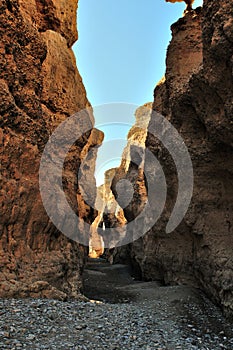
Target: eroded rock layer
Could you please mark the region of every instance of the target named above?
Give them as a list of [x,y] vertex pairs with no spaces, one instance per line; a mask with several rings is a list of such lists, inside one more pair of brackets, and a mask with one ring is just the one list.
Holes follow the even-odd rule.
[[[80,296],[81,282],[80,274],[83,267],[83,259],[86,252],[83,247],[67,238],[54,227],[43,208],[39,192],[38,175],[41,154],[50,135],[57,125],[73,114],[89,106],[82,80],[79,74],[71,47],[77,38],[76,20],[77,0],[62,1],[50,0],[0,0],[1,41],[0,82],[0,107],[1,183],[0,194],[1,208],[0,231],[0,297],[24,297],[28,296],[60,298],[75,297]],[[89,207],[84,201],[77,185],[77,173],[82,160],[90,149],[88,168],[93,170],[96,153],[94,146],[101,143],[103,136],[98,130],[93,129],[93,118],[90,112],[90,118],[86,120],[90,130],[77,141],[66,158],[63,176],[63,184],[69,203],[79,216],[91,222],[93,215]],[[95,185],[94,176],[89,176],[89,184]],[[51,199],[51,205],[60,205],[55,200]],[[89,196],[95,199],[95,189]]]
[[[205,0],[203,8],[189,13],[172,26],[172,40],[168,48],[166,64],[166,76],[155,89],[153,109],[167,118],[179,132],[186,144],[192,159],[194,172],[194,189],[192,201],[186,216],[176,230],[169,234],[165,233],[166,224],[171,214],[176,199],[178,187],[176,171],[173,161],[161,143],[149,132],[144,146],[155,155],[163,166],[168,188],[167,200],[163,214],[154,227],[144,236],[128,246],[126,252],[130,254],[132,261],[140,268],[143,279],[159,279],[168,284],[186,283],[200,287],[229,314],[233,315],[233,168],[233,152],[232,148],[233,136],[233,30],[233,21],[232,2],[228,0],[217,1]],[[138,210],[139,198],[127,208],[126,218],[133,217]],[[114,181],[124,178],[130,179],[132,172],[130,168],[126,171],[121,166]],[[156,116],[152,113],[149,128],[153,128]],[[121,248],[118,252],[124,259]]]

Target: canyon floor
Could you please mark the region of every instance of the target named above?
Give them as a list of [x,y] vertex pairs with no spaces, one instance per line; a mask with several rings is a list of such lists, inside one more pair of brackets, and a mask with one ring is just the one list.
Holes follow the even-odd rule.
[[55,300],[35,299],[0,299],[0,349],[81,349],[85,350],[102,349],[118,350],[122,349],[169,350],[181,349],[186,350],[207,350],[233,349],[233,335],[232,324],[223,317],[219,309],[208,300],[204,294],[198,290],[184,286],[175,286],[165,287],[156,282],[147,282],[135,281],[131,276],[128,267],[123,265],[111,265],[102,260],[90,260],[84,273],[84,293],[91,301],[71,301],[63,302]]

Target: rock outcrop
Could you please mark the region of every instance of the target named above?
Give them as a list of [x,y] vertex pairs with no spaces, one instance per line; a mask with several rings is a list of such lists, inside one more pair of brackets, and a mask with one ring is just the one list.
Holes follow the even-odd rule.
[[[157,279],[161,280],[166,284],[188,284],[200,287],[229,315],[233,314],[233,178],[233,135],[233,30],[232,4],[230,0],[215,1],[205,0],[203,8],[188,13],[172,26],[172,40],[168,48],[166,64],[167,64],[165,76],[155,89],[153,109],[165,116],[179,132],[186,144],[192,159],[194,174],[194,188],[192,201],[186,216],[174,232],[167,234],[165,228],[175,202],[178,188],[176,170],[169,154],[153,135],[148,132],[144,147],[154,154],[162,165],[166,176],[168,191],[167,200],[163,214],[156,224],[146,235],[124,248],[141,271],[142,278],[146,280]],[[134,187],[136,182],[130,167],[126,172],[121,165],[113,182],[113,190],[118,180],[124,178],[131,179]],[[126,218],[134,217],[138,210],[140,199],[132,201],[125,214]],[[152,113],[148,128],[153,127],[156,115]],[[114,255],[122,258],[122,247]]]
[[[49,219],[43,207],[40,196],[38,178],[39,167],[41,155],[49,136],[60,123],[73,114],[89,106],[82,80],[76,66],[75,58],[71,48],[78,36],[76,22],[77,0],[60,1],[50,0],[0,0],[1,41],[0,82],[0,109],[1,183],[0,194],[1,208],[0,231],[0,297],[49,297],[62,299],[79,296],[81,288],[81,275],[86,248],[72,241],[59,232]],[[86,120],[90,130],[77,141],[66,158],[63,176],[63,184],[66,195],[74,211],[88,222],[92,221],[95,214],[85,202],[77,184],[77,172],[82,161],[86,162],[86,167],[94,173],[96,150],[95,146],[101,143],[103,137],[102,133],[93,128],[93,118],[90,112],[90,118]],[[90,198],[95,198],[95,182],[94,175],[89,175],[88,182],[93,184]],[[84,160],[89,150],[88,161]]]
[[[91,226],[91,233],[89,245],[89,256],[95,258],[101,256],[105,252],[106,255],[109,255],[109,249],[114,248],[119,241],[124,238],[125,234],[125,227],[126,221],[123,210],[119,205],[111,189],[111,184],[116,172],[116,168],[113,168],[106,171],[105,174],[104,184],[97,188],[97,194],[95,204],[98,214],[93,222]],[[111,234],[105,234],[105,230],[109,229],[113,229]]]

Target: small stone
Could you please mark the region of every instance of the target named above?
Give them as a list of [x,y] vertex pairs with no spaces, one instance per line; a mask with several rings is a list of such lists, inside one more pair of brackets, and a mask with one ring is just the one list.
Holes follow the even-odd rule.
[[34,340],[36,338],[35,335],[31,334],[30,334],[25,338],[28,340]]

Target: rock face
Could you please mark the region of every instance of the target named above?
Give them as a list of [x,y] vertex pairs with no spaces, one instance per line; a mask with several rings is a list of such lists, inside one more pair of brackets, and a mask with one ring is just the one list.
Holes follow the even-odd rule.
[[[55,127],[74,113],[89,106],[82,80],[77,69],[74,55],[70,46],[77,40],[76,20],[77,0],[62,1],[50,0],[0,0],[1,39],[0,84],[0,111],[1,179],[0,196],[1,208],[0,231],[0,297],[24,297],[28,296],[60,298],[75,297],[80,296],[81,282],[80,274],[83,267],[83,261],[86,249],[62,235],[50,221],[43,207],[40,196],[38,178],[40,159],[44,147]],[[95,146],[101,143],[103,136],[98,130],[93,129],[93,116],[87,120],[90,130],[77,141],[67,156],[63,176],[63,186],[70,204],[79,216],[90,221],[94,214],[84,201],[77,184],[77,172],[88,151],[90,151],[86,168],[93,169],[96,155]],[[89,181],[95,186],[94,176],[89,176]],[[95,189],[89,196],[95,199]]]
[[[221,305],[228,315],[233,315],[233,171],[232,167],[233,161],[233,118],[233,30],[232,2],[228,0],[216,1],[206,0],[203,7],[189,13],[172,26],[172,40],[168,48],[166,76],[155,88],[153,108],[167,118],[177,129],[187,145],[193,163],[194,175],[194,191],[190,207],[184,219],[174,232],[166,235],[165,228],[176,199],[178,185],[176,173],[171,157],[161,144],[149,132],[144,146],[155,155],[163,166],[168,186],[167,200],[163,214],[154,227],[144,236],[128,246],[126,251],[130,254],[132,261],[140,268],[142,277],[147,280],[160,279],[166,284],[175,284],[184,283],[200,287],[216,302]],[[130,169],[125,172],[122,167],[118,171],[112,187],[121,178],[129,179],[132,173]],[[137,201],[133,201],[129,212],[125,217],[134,216],[138,209]],[[155,116],[152,113],[148,128],[153,127]],[[122,248],[115,255],[122,254]]]
[[[115,198],[111,189],[112,180],[116,172],[116,168],[112,168],[105,172],[105,179],[104,184],[97,188],[97,194],[96,198],[95,207],[98,211],[98,214],[93,222],[91,226],[91,235],[89,245],[89,256],[93,258],[99,257],[105,252],[106,255],[109,255],[109,248],[115,247],[118,242],[125,236],[125,227],[126,221],[123,210],[119,205]],[[109,229],[114,228],[112,234],[105,234],[105,229]],[[99,228],[101,227],[104,231],[103,234]]]

